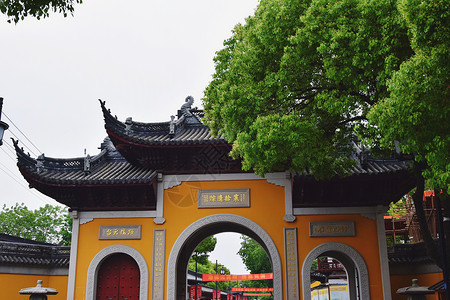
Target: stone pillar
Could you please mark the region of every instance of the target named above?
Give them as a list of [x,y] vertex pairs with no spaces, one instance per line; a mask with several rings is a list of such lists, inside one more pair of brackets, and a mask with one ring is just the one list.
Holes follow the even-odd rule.
[[407,300],[426,300],[426,299],[425,295],[429,294],[433,294],[436,292],[433,290],[431,290],[426,287],[419,286],[418,283],[418,279],[412,279],[412,286],[408,287],[401,288],[397,290],[397,294],[407,295],[408,296]]
[[18,294],[26,295],[30,295],[29,300],[47,300],[47,295],[55,295],[59,293],[56,289],[50,288],[42,287],[42,280],[38,280],[37,282],[37,286],[35,287],[21,289]]

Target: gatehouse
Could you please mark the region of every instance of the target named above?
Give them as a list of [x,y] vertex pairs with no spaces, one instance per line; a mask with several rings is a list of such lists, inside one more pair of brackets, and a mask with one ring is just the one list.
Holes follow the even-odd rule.
[[331,256],[343,264],[347,273],[350,300],[391,299],[391,292],[383,217],[388,204],[399,199],[414,186],[414,180],[408,170],[409,162],[396,157],[377,160],[355,145],[355,166],[348,170],[349,177],[332,176],[329,180],[317,180],[305,170],[280,170],[262,177],[250,172],[242,172],[240,160],[232,160],[228,154],[232,147],[223,136],[213,137],[208,127],[202,122],[203,111],[190,108],[194,100],[189,96],[179,111],[166,122],[154,123],[137,122],[130,118],[121,121],[111,113],[104,102],[100,100],[107,136],[101,144],[100,154],[73,159],[47,157],[43,155],[33,158],[24,152],[16,140],[15,146],[18,157],[18,167],[30,186],[70,208],[73,226],[67,293],[67,299],[129,299],[175,300],[188,299],[187,280],[187,267],[189,259],[197,245],[206,237],[223,232],[237,232],[255,239],[266,251],[273,268],[273,294],[275,300],[287,300],[311,299],[311,265],[318,256]]

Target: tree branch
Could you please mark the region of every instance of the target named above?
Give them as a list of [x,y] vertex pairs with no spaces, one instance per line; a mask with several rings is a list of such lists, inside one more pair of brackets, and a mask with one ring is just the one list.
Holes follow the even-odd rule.
[[338,126],[343,125],[350,122],[361,120],[367,120],[366,116],[357,116],[350,118],[342,121],[338,123]]

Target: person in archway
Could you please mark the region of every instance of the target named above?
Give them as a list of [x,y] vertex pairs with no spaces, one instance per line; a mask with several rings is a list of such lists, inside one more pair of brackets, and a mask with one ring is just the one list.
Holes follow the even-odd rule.
[[198,300],[209,300],[209,298],[205,296],[203,296]]

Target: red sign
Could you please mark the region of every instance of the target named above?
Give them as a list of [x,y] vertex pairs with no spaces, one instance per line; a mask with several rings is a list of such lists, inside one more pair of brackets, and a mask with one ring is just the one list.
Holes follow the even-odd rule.
[[[200,299],[200,298],[202,295],[202,286],[200,285],[196,285],[198,286],[190,286],[190,299],[196,300]],[[197,299],[195,299],[195,287],[197,287]]]
[[268,292],[273,291],[273,288],[234,288],[234,287],[230,289],[234,292]]
[[245,293],[242,295],[247,296],[270,296],[273,294],[269,293]]
[[238,280],[242,281],[249,280],[262,280],[273,279],[273,273],[263,273],[261,274],[256,274],[234,275],[230,275],[208,274],[203,274],[202,279],[202,281],[233,281]]
[[221,290],[213,290],[213,300],[219,300],[221,299],[220,295],[221,297]]

